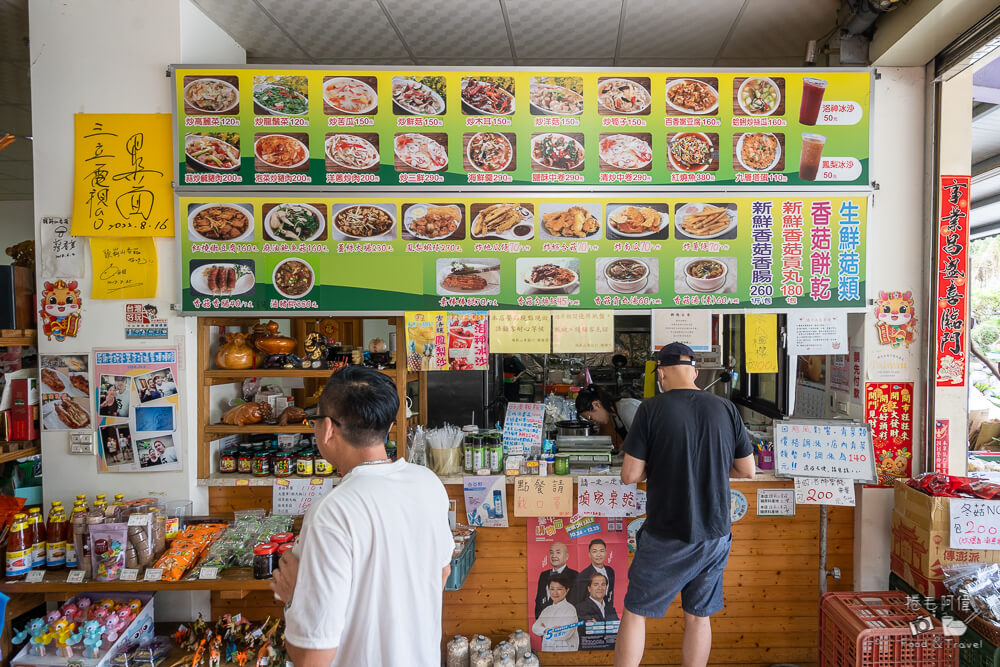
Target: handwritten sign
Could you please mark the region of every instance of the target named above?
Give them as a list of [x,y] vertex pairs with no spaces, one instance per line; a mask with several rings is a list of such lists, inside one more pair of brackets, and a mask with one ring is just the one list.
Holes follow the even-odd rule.
[[144,581],[149,582],[157,582],[162,580],[163,570],[162,568],[150,568],[145,571],[144,577]]
[[540,517],[571,516],[573,512],[573,486],[572,479],[568,477],[517,477],[515,481],[515,499],[514,516],[519,517]]
[[489,330],[490,352],[495,353],[549,353],[551,349],[551,314],[546,311],[491,311],[489,319]]
[[170,114],[75,114],[74,161],[75,165],[74,198],[71,233],[78,236],[127,237],[174,236],[173,194],[171,186],[172,170],[172,120]]
[[782,421],[775,424],[775,474],[779,476],[796,477],[820,477],[846,479],[869,484],[875,480],[875,466],[869,430],[865,424],[815,421],[806,422]]
[[955,498],[950,500],[950,547],[964,549],[1000,549],[1000,500],[990,500]]
[[292,479],[280,478],[275,480],[272,493],[273,513],[285,515],[301,515],[306,513],[315,501],[319,499],[333,488],[333,481],[328,478],[296,478]]
[[93,283],[90,298],[99,299],[152,298],[157,295],[158,265],[155,244],[152,238],[141,238],[91,238],[90,242],[93,271]]
[[36,255],[41,261],[41,274],[43,278],[84,278],[84,265],[81,242],[70,233],[70,222],[69,218],[53,217],[42,217],[39,231],[40,247]]
[[853,481],[844,479],[820,478],[795,478],[795,503],[800,504],[816,504],[846,506],[855,506],[855,491]]
[[788,313],[788,344],[789,354],[798,355],[817,355],[844,354],[848,351],[847,317],[844,311],[829,310]]
[[794,489],[759,489],[757,492],[757,516],[794,517],[796,513],[795,508],[795,493]]
[[615,476],[579,476],[577,487],[577,512],[580,516],[597,517],[626,517],[639,516],[645,512],[645,508],[641,506],[637,489],[635,484],[624,484],[620,478]]
[[777,315],[773,313],[757,314],[748,312],[745,317],[745,341],[746,373],[778,373],[777,326]]
[[139,570],[136,568],[122,568],[119,578],[120,581],[137,581],[138,577]]
[[614,351],[614,310],[586,310],[584,311],[557,311],[552,313],[552,352],[557,353],[608,353]]
[[662,347],[672,342],[680,342],[686,344],[695,351],[711,351],[712,316],[709,310],[666,310],[658,309],[653,311],[652,318],[652,341],[654,350],[658,350]]
[[465,505],[468,525],[480,527],[500,527],[505,528],[509,526],[506,508],[506,478],[503,474],[493,476],[466,476],[463,483],[464,489]]
[[542,441],[542,434],[544,423],[545,405],[537,403],[508,403],[503,430],[503,442],[507,456],[515,456],[522,455],[528,452],[532,446],[540,446]]
[[31,583],[43,583],[45,575],[45,570],[33,570],[28,572],[26,578],[26,582]]

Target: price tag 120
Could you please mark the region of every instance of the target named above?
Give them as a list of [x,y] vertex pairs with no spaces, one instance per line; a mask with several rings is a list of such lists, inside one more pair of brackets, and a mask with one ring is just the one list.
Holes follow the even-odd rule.
[[162,575],[163,571],[161,568],[151,568],[146,570],[144,580],[148,582],[158,582],[162,579]]

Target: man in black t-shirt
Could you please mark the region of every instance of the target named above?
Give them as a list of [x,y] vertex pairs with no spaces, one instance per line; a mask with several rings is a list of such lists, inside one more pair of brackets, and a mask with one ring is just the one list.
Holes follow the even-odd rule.
[[697,388],[694,351],[682,343],[670,343],[659,351],[657,373],[662,393],[641,403],[623,447],[625,455],[621,476],[625,484],[647,481],[647,518],[639,535],[635,557],[630,567],[624,612],[616,646],[615,667],[638,667],[643,654],[645,637],[645,619],[663,617],[679,592],[682,596],[685,623],[682,656],[685,665],[696,667],[707,665],[711,646],[710,616],[723,609],[722,581],[731,543],[729,477],[754,478],[755,470],[750,442],[739,414],[732,402]]

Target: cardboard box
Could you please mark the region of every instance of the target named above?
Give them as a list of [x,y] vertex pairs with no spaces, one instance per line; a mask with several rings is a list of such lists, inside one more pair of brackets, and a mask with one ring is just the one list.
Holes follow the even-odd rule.
[[24,378],[11,380],[11,413],[12,419],[11,440],[33,440],[39,437],[38,429],[39,407],[39,399],[38,380],[34,378]]
[[892,545],[891,560],[891,571],[908,583],[922,595],[939,597],[948,593],[943,584],[943,566],[955,564],[981,563],[985,564],[1000,562],[1000,550],[970,550],[952,549],[949,545],[950,498],[928,496],[908,486],[903,481],[896,481],[894,495],[895,506],[891,524]]

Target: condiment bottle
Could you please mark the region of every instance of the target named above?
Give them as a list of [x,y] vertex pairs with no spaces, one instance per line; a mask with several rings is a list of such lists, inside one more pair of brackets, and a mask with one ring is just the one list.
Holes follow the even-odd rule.
[[69,569],[76,569],[79,563],[78,558],[79,554],[77,550],[75,539],[72,530],[73,521],[79,519],[81,522],[89,511],[85,509],[85,501],[75,501],[73,510],[67,522],[66,543],[65,551],[66,555],[66,567]]
[[253,552],[253,575],[255,579],[268,579],[272,577],[274,566],[274,562],[277,549],[277,545],[271,542],[264,544],[260,544],[254,547]]
[[32,555],[33,549],[31,541],[31,533],[27,515],[23,513],[16,513],[13,518],[13,522],[8,535],[6,553],[6,575],[8,579],[24,579],[32,567]]
[[28,516],[32,542],[32,569],[44,569],[46,561],[46,527],[39,507],[34,507],[30,509]]
[[89,511],[87,504],[86,498],[87,498],[86,494],[78,494],[75,499],[74,506],[79,503],[84,506],[84,511]]
[[64,569],[66,565],[66,550],[67,522],[61,501],[53,501],[48,520],[47,529],[46,568],[52,570]]

